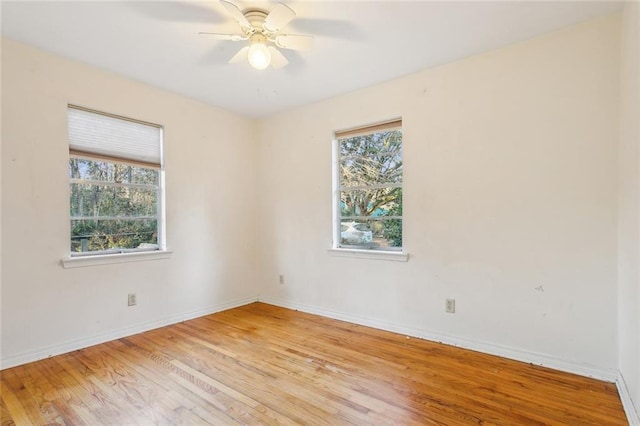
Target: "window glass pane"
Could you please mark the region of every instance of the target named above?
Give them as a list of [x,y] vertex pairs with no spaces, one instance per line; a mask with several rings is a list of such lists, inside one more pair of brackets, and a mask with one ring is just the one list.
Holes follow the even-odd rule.
[[386,188],[363,190],[345,190],[340,192],[340,212],[341,220],[357,217],[372,217],[370,218],[389,216],[402,216],[402,188]]
[[348,138],[340,139],[340,157],[346,157],[354,155],[364,157],[372,156],[387,152],[400,152],[402,143],[402,134],[401,130],[394,130],[390,131],[386,131]]
[[128,250],[139,249],[158,249],[158,220],[159,174],[158,170],[103,161],[99,161],[80,158],[71,158],[69,164],[69,173],[73,180],[70,184],[71,250],[72,254],[89,253],[117,253]]
[[340,241],[340,246],[350,248],[389,250],[396,250],[402,248],[402,219],[374,218],[376,219],[345,221],[341,222]]
[[157,219],[121,220],[75,220],[71,219],[71,253],[112,250],[118,252],[122,249],[151,249],[158,248]]
[[76,179],[138,184],[158,185],[158,171],[154,169],[140,167],[103,161],[98,161],[81,158],[71,158],[69,170],[71,179]]
[[342,187],[357,186],[366,186],[393,183],[401,183],[403,173],[402,152],[378,154],[370,157],[360,157],[352,156],[341,159],[340,166],[340,183]]
[[351,137],[338,138],[339,169],[338,170],[339,186],[337,193],[339,197],[338,214],[340,229],[339,247],[387,250],[402,250],[402,190],[403,170],[402,147],[402,131],[398,129],[392,130],[384,130],[374,125],[368,134],[363,132]]
[[72,183],[71,188],[71,218],[102,217],[108,216],[115,217],[122,217],[157,216],[157,189],[88,184]]

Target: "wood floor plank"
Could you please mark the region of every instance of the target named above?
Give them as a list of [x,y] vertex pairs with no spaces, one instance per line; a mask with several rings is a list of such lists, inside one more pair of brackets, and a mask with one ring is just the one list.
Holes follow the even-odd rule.
[[[176,385],[176,379],[166,374],[157,368],[154,361],[139,351],[131,351],[131,346],[125,343],[125,339],[110,342],[113,350],[109,353],[121,361],[127,363],[129,367],[146,380],[155,384],[161,394],[162,405],[167,409],[176,411],[184,423],[188,417],[194,417],[189,421],[196,424],[203,423],[211,423],[234,424],[233,420],[220,411],[220,407],[213,407],[197,394],[180,392]],[[186,385],[181,380],[180,385]]]
[[1,395],[0,396],[0,425],[3,426],[13,426],[16,424],[15,423]]
[[[310,380],[315,384],[319,384],[320,380],[314,377],[314,373],[321,371],[317,376],[321,377],[331,373],[336,373],[341,368],[332,364],[321,355],[315,355],[315,359],[309,355],[300,353],[299,351],[284,350],[280,352],[286,356],[285,360],[291,360],[297,358],[298,364],[285,371],[296,371],[299,373],[303,370],[310,370],[301,375],[306,384]],[[406,418],[406,407],[400,408],[389,404],[380,396],[368,398],[369,405],[375,407],[375,410],[361,406],[359,411],[363,410],[370,411],[383,411],[388,418],[395,412],[400,412],[404,414],[404,418]],[[340,386],[340,382],[333,377],[330,377],[330,381],[325,381],[327,389],[330,389],[330,398],[340,401],[344,403],[345,399],[335,394]],[[255,354],[264,355],[265,360],[272,360],[277,357],[266,355],[268,352],[263,348],[259,350],[254,351]],[[361,389],[352,391],[351,400],[354,401],[353,394],[360,396],[361,398],[366,396]],[[386,386],[377,395],[389,395],[390,387]],[[245,354],[242,362],[247,363],[251,358],[251,354]],[[273,364],[272,369],[276,372],[279,367]],[[291,341],[288,341],[287,346],[291,346]],[[373,415],[366,417],[370,420]],[[290,380],[287,386],[291,386]],[[351,406],[355,405],[352,401]],[[326,370],[324,373],[320,370]]]
[[[226,423],[232,422],[247,423],[246,416],[258,416],[263,421],[269,423],[287,423],[285,418],[279,418],[278,414],[243,394],[216,381],[210,377],[201,378],[200,374],[194,374],[187,368],[181,368],[181,365],[176,365],[175,360],[171,355],[173,348],[167,349],[162,353],[152,353],[155,347],[154,343],[155,339],[151,339],[147,341],[146,337],[136,336],[135,343],[131,342],[130,339],[122,339],[137,351],[141,351],[169,371],[169,375],[183,386],[191,390],[196,395],[209,398],[210,403],[228,416]],[[194,347],[189,346],[190,359],[196,355]]]
[[[279,375],[286,377],[286,385],[289,390],[297,394],[303,393],[308,387],[308,379],[296,372],[296,367],[289,365],[290,356],[283,352],[278,354],[272,351],[261,350],[246,354],[242,358],[241,366],[257,371],[272,371],[277,374],[269,378],[272,381],[280,381],[278,378]],[[327,399],[327,405],[335,404],[339,404],[343,409],[351,412],[353,416],[359,417],[362,421],[366,420],[369,409],[359,405],[353,401],[328,390],[325,390],[319,399]],[[192,340],[208,350],[210,350],[209,357],[215,357],[220,347],[212,345],[208,342],[193,336]],[[227,359],[234,360],[227,352],[223,354]],[[179,335],[183,331],[175,330]],[[360,416],[357,414],[365,414]]]
[[[299,346],[297,351],[290,348],[292,335],[287,340],[289,355],[296,354],[301,356],[321,368],[329,370],[326,374],[332,376],[332,387],[336,389],[338,381],[335,376],[339,372],[345,373],[350,367],[330,361],[323,353],[331,353],[330,358],[338,359],[340,354],[346,359],[360,358],[359,363],[352,368],[364,368],[370,378],[375,378],[383,382],[379,384],[371,381],[361,386],[360,394],[368,393],[371,397],[377,401],[376,407],[387,403],[381,399],[391,391],[398,392],[398,397],[392,400],[404,401],[408,398],[412,398],[411,394],[397,390],[397,378],[399,377],[411,383],[408,389],[415,389],[417,384],[412,373],[405,364],[388,362],[380,364],[377,355],[371,355],[350,349],[344,345],[336,346],[335,342],[325,346],[312,353],[308,349],[314,345],[306,343],[307,353],[299,352],[306,349]],[[482,412],[475,412],[468,407],[475,409],[479,407],[479,402],[476,398],[469,407],[454,406],[441,406],[439,411],[447,411],[450,416],[469,422],[474,422],[481,418]],[[459,373],[450,373],[450,377],[445,386],[435,390],[439,400],[445,399],[452,392],[450,388],[454,381],[460,379]],[[389,368],[395,368],[403,374],[395,374],[396,381],[386,382],[386,379],[389,375]],[[234,321],[234,327],[240,327],[241,319],[237,318]],[[484,417],[496,410],[495,406],[489,412],[485,407]],[[355,376],[362,376],[363,371],[356,371]],[[406,412],[407,408],[404,404],[401,409]],[[310,336],[315,335],[308,330]],[[367,362],[374,362],[367,366]],[[421,419],[425,422],[429,419]],[[462,397],[456,396],[457,400]],[[377,392],[372,390],[377,388]],[[385,410],[389,415],[389,410]]]
[[507,425],[627,425],[616,385],[519,362],[260,303],[249,305],[151,331],[3,371],[0,376],[0,418],[2,425],[86,424],[90,425],[139,424],[204,424],[223,425],[246,424],[402,424],[447,425],[484,424]]
[[27,374],[21,374],[13,368],[8,370],[3,370],[1,379],[3,384],[0,390],[3,394],[3,398],[10,413],[18,424],[46,424],[45,416],[40,411],[35,397],[31,395],[22,379],[28,380]]
[[51,381],[58,387],[67,390],[88,408],[95,420],[89,420],[87,424],[105,423],[110,424],[137,424],[133,416],[127,412],[127,406],[123,403],[118,401],[111,395],[109,390],[103,391],[100,386],[96,385],[93,378],[94,374],[91,370],[81,363],[77,356],[78,351],[49,359],[52,363],[46,363],[47,369],[47,374],[51,377]]
[[97,420],[89,412],[88,407],[65,387],[61,386],[56,387],[50,380],[52,376],[48,374],[47,365],[52,363],[51,359],[41,363],[32,363],[24,366],[28,370],[33,388],[29,387],[30,392],[37,398],[42,413],[47,415],[47,424],[90,424]]

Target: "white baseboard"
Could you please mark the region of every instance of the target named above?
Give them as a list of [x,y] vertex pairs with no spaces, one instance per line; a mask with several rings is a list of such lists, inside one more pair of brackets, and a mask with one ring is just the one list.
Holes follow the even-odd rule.
[[16,366],[81,349],[98,344],[118,339],[154,329],[196,318],[218,312],[249,304],[257,301],[257,296],[252,297],[241,298],[210,306],[206,308],[174,315],[160,319],[145,322],[110,331],[94,336],[53,345],[47,347],[10,356],[0,360],[0,370]]
[[616,381],[616,385],[628,420],[631,426],[640,426],[640,411],[637,410],[631,397],[631,395],[624,379],[623,375],[620,373]]
[[419,338],[489,354],[546,367],[561,371],[597,379],[613,383],[617,381],[619,373],[614,369],[605,369],[590,365],[581,364],[567,361],[543,354],[470,339],[462,338],[451,335],[421,330],[376,319],[344,313],[267,296],[260,295],[257,299],[261,302],[327,317]]

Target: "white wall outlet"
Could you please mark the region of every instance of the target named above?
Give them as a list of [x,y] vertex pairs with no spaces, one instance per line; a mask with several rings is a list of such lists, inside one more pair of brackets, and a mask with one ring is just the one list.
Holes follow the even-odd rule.
[[282,275],[279,275],[279,283],[280,285],[284,285],[285,284],[284,275],[280,274]]
[[130,293],[132,294],[128,294],[128,306],[133,306],[137,304],[137,298],[135,293]]
[[447,313],[455,313],[455,299],[446,299],[445,309]]

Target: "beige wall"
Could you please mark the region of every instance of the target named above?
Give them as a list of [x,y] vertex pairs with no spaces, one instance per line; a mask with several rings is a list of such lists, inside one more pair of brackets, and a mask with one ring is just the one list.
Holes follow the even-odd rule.
[[640,5],[636,2],[626,3],[623,15],[623,41],[621,101],[620,152],[619,257],[619,287],[618,291],[619,315],[619,367],[636,407],[636,411],[640,414],[640,117]]
[[[616,313],[617,223],[617,146],[619,105],[620,21],[614,16],[569,28],[530,41],[456,62],[260,121],[259,172],[262,183],[259,200],[262,236],[261,298],[271,302],[540,362],[602,377],[614,378],[617,367]],[[400,116],[404,119],[404,244],[411,257],[407,263],[333,257],[326,250],[332,246],[331,132]],[[456,298],[456,315],[444,313],[445,298]],[[285,274],[285,285],[278,285],[278,274]]]
[[[253,213],[255,149],[253,122],[224,111],[132,81],[7,40],[2,41],[2,358],[4,366],[126,334],[255,299],[254,242],[256,230]],[[164,125],[164,146],[166,171],[167,244],[174,252],[171,259],[70,269],[62,269],[59,261],[69,253],[68,152],[66,116],[68,102]],[[137,293],[139,305],[128,309],[126,301],[129,292]]]
[[[625,9],[622,81],[623,94],[620,98],[620,18],[611,16],[256,122],[7,40],[2,40],[2,293],[2,363],[3,367],[252,300],[259,294],[263,300],[592,375],[609,379],[620,367],[636,402],[639,398],[638,287],[638,214],[638,107],[637,56],[638,5]],[[66,103],[73,103],[165,125],[168,247],[175,251],[171,259],[63,270],[59,260],[69,252]],[[412,255],[408,263],[333,257],[326,252],[331,246],[331,138],[334,130],[403,116],[405,140],[405,248]],[[457,314],[444,314],[444,298],[457,299]],[[125,294],[136,291],[139,305],[128,309]],[[621,150],[617,148],[620,111],[622,115]],[[285,274],[285,285],[278,284],[278,274]]]

